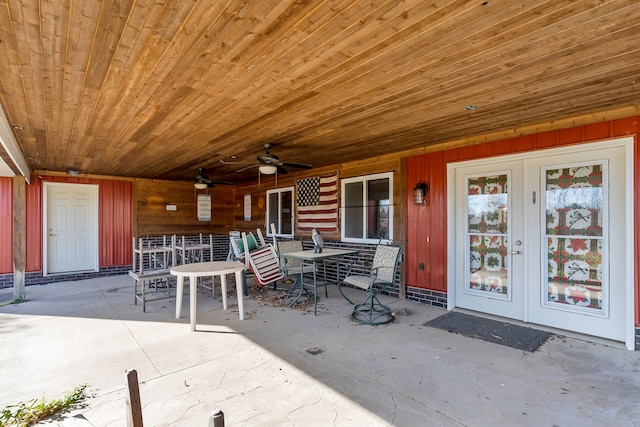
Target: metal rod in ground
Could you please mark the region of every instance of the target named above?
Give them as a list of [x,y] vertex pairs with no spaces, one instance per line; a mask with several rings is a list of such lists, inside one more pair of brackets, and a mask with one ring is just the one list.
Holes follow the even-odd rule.
[[224,422],[224,415],[222,411],[217,409],[213,411],[212,410],[209,421],[209,427],[224,427],[225,423]]

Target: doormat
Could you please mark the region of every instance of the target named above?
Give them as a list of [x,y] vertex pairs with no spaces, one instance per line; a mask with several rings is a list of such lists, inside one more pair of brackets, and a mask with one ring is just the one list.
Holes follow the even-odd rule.
[[547,332],[494,320],[457,312],[450,312],[424,324],[424,326],[433,327],[462,335],[467,337],[478,338],[486,341],[503,345],[525,351],[532,352],[536,351],[538,347],[546,341],[551,334]]

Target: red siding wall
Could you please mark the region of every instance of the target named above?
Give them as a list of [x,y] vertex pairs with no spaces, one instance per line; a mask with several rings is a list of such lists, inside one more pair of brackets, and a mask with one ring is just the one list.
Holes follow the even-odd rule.
[[0,273],[13,272],[13,182],[13,178],[0,177]]
[[39,177],[35,175],[31,175],[31,184],[26,186],[26,208],[27,212],[26,223],[26,271],[42,271],[42,209],[41,182]]
[[[406,232],[407,240],[406,280],[408,285],[443,291],[446,291],[447,258],[446,253],[447,228],[446,213],[446,179],[446,169],[445,152],[439,152],[424,156],[408,158],[406,162],[407,201],[407,228]],[[416,207],[412,200],[414,185],[419,182],[427,183],[428,189],[425,206]],[[420,269],[420,264],[424,264],[424,269]]]
[[[636,137],[635,183],[640,180],[637,144],[637,135],[640,131],[640,115],[629,118],[503,140],[421,155],[406,159],[407,223],[406,282],[410,286],[447,292],[447,240],[446,173],[447,163],[506,154],[515,153],[631,135]],[[417,207],[411,202],[412,190],[416,182],[425,182],[430,186],[426,206]],[[640,207],[637,189],[634,202],[636,235],[640,229]],[[640,264],[640,250],[638,237],[636,237],[635,248],[636,288],[638,284]],[[640,317],[640,292],[636,289],[636,323]],[[424,270],[419,270],[420,263],[424,263]]]
[[[42,176],[32,175],[31,184],[26,187],[27,222],[26,249],[27,253],[26,266],[27,271],[42,271],[42,182],[47,181],[69,183],[91,184],[99,186],[99,267],[119,266],[130,264],[132,255],[131,251],[133,203],[133,186],[131,181],[84,178],[72,178],[64,176]],[[0,232],[3,237],[0,241],[0,273],[11,273],[13,269],[12,226],[12,178],[0,178]],[[5,240],[4,235],[11,236]]]

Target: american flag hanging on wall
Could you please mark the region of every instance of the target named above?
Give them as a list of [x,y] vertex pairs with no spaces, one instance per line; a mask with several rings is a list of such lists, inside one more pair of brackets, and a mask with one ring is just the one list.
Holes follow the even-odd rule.
[[336,232],[338,228],[338,173],[331,176],[307,178],[296,180],[297,196],[296,225],[297,232],[306,233],[310,233],[314,227],[320,232]]

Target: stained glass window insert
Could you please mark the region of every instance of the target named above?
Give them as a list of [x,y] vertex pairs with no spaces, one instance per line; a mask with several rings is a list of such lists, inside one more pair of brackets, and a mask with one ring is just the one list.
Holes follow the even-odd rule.
[[547,257],[547,291],[545,304],[572,307],[597,312],[603,311],[603,223],[604,219],[603,200],[603,177],[602,164],[593,164],[545,171],[545,194]]
[[510,294],[507,260],[508,208],[508,174],[475,177],[467,179],[467,212],[468,266],[469,277],[467,291],[474,293],[490,294],[494,297],[501,297],[508,298]]

